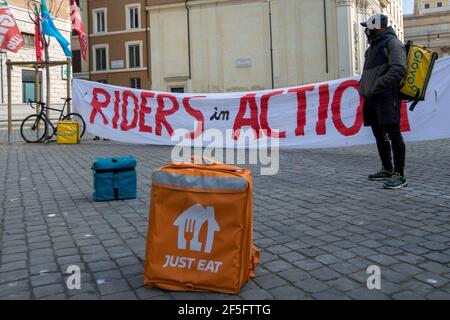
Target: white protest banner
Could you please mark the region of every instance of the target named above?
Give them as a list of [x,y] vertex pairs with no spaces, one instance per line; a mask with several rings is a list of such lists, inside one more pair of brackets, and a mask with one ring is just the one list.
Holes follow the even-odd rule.
[[[80,113],[86,121],[87,132],[101,137],[123,142],[141,144],[174,145],[181,142],[173,137],[176,129],[185,129],[190,132],[182,143],[186,145],[192,141],[202,139],[205,146],[205,140],[202,133],[209,129],[218,130],[226,137],[225,141],[212,141],[206,145],[213,147],[257,147],[259,139],[264,136],[279,140],[279,147],[313,148],[345,146],[370,143],[374,142],[370,129],[363,126],[362,101],[358,94],[358,77],[350,78],[296,87],[250,92],[203,94],[184,94],[147,91],[114,86],[81,80],[74,80],[74,111]],[[406,103],[402,104],[402,115],[401,128],[406,140],[415,141],[445,138],[450,138],[450,57],[437,60],[424,103],[420,102],[415,111],[410,112]],[[250,139],[246,141],[240,133],[253,129]]]

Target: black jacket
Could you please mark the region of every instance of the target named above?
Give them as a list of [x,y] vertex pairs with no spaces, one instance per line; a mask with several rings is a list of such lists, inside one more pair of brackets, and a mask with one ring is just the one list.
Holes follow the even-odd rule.
[[365,54],[365,61],[363,73],[360,82],[359,92],[361,96],[367,99],[376,99],[389,94],[395,93],[401,80],[402,80],[406,72],[406,64],[407,64],[405,48],[401,41],[398,39],[396,34],[392,27],[388,27],[383,33],[378,34],[369,40],[370,45]]

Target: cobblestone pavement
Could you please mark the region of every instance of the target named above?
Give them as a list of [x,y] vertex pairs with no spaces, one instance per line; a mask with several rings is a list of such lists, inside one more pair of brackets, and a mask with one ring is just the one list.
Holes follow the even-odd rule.
[[[135,146],[104,141],[88,142],[77,146],[0,144],[0,299],[450,299],[450,140],[438,140],[433,142],[407,143],[407,175],[411,186],[399,191],[384,190],[379,182],[368,182],[366,175],[379,167],[374,146],[311,150],[285,150],[280,153],[280,174],[273,176],[260,176],[258,168],[254,167],[255,215],[254,235],[256,244],[262,251],[262,262],[257,270],[257,277],[246,285],[238,295],[206,293],[178,293],[143,288],[143,260],[145,247],[151,171],[169,160],[171,147]],[[138,196],[137,200],[94,203],[91,197],[93,180],[90,167],[95,157],[134,155],[138,161]],[[65,284],[67,267],[73,264],[80,266],[82,271],[82,290],[68,290]],[[381,269],[381,290],[367,290],[368,265],[378,265]]]

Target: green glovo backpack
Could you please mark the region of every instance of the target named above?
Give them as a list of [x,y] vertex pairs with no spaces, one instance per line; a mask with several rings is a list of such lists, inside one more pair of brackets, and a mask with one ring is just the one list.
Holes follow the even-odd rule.
[[408,41],[405,46],[407,57],[407,71],[405,76],[400,85],[400,97],[404,100],[413,101],[410,110],[413,111],[418,103],[425,100],[426,91],[429,83],[436,59],[438,58],[438,54],[424,47],[414,45],[412,41]]

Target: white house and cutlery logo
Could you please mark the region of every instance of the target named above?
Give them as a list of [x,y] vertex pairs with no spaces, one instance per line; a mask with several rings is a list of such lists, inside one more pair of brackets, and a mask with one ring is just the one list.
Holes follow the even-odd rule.
[[[204,208],[201,204],[196,204],[181,213],[174,222],[173,225],[178,228],[177,246],[179,250],[184,250],[188,252],[203,252],[207,254],[211,253],[213,249],[215,234],[221,230],[215,216],[215,212],[213,207]],[[165,259],[164,268],[171,267],[181,269],[195,269],[199,271],[218,272],[223,263],[220,261],[202,259],[186,256],[165,255]],[[203,244],[200,240],[200,231],[205,223],[207,223],[206,241]]]

